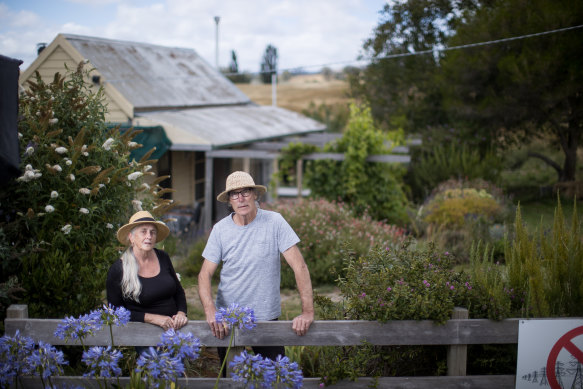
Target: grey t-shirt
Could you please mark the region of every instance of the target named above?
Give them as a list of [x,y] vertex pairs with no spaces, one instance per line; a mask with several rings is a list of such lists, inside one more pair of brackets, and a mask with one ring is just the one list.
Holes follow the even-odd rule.
[[216,223],[212,230],[202,256],[209,261],[218,264],[223,261],[216,303],[217,309],[229,306],[233,303],[253,308],[257,320],[271,320],[280,316],[281,312],[280,289],[280,254],[299,242],[299,238],[292,228],[279,213],[259,209],[256,217],[249,225],[239,226],[233,220],[233,213]]

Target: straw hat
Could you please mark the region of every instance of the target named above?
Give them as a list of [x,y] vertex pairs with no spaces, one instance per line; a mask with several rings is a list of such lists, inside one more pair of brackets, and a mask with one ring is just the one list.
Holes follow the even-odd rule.
[[225,191],[221,193],[217,196],[217,200],[221,202],[228,202],[228,195],[230,191],[236,190],[244,188],[254,188],[259,196],[267,192],[267,188],[262,185],[255,185],[253,178],[249,174],[241,171],[237,171],[230,174],[227,178],[226,183],[226,187]]
[[144,224],[154,224],[157,229],[157,238],[156,243],[157,243],[163,240],[168,236],[170,231],[166,224],[160,221],[156,221],[150,213],[146,211],[139,211],[130,218],[129,223],[121,227],[117,232],[117,238],[119,242],[127,246],[129,243],[128,235],[133,228],[139,225]]

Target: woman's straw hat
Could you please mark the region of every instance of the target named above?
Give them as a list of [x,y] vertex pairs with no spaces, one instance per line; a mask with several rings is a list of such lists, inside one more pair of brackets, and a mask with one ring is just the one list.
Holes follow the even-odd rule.
[[267,188],[262,185],[255,185],[253,178],[249,174],[241,171],[237,171],[230,174],[227,178],[226,183],[226,187],[225,191],[221,193],[217,196],[217,200],[221,202],[228,202],[228,195],[230,191],[236,190],[244,188],[254,188],[259,196],[267,192]]
[[160,221],[155,220],[151,214],[147,211],[139,211],[130,218],[129,223],[121,227],[117,232],[117,238],[119,242],[127,246],[129,243],[128,235],[133,228],[139,225],[144,224],[154,224],[157,229],[157,238],[156,243],[157,243],[163,240],[168,236],[170,231],[166,224]]

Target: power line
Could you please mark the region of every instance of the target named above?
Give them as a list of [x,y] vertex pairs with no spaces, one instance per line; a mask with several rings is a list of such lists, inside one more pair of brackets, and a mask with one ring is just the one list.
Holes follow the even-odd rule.
[[[330,66],[347,64],[378,60],[430,54],[437,52],[456,50],[482,46],[497,44],[512,41],[547,35],[576,29],[583,28],[583,24],[575,26],[535,33],[512,37],[482,42],[461,45],[449,47],[437,48],[414,52],[393,54],[365,59],[349,61],[344,61],[332,63],[316,65],[302,66],[284,69],[281,71],[291,71],[299,69],[318,67],[320,68]],[[246,74],[260,74],[263,72],[246,72]],[[225,73],[225,75],[233,75],[240,74],[242,73]]]

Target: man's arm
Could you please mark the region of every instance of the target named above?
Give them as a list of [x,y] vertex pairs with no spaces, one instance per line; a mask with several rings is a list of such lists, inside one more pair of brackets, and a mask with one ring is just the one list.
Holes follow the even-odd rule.
[[294,318],[293,321],[292,328],[297,335],[305,335],[314,319],[314,315],[313,294],[311,280],[308,268],[300,251],[296,244],[284,252],[283,255],[287,262],[294,271],[296,282],[300,296],[302,305],[302,314]]
[[205,314],[207,323],[208,323],[214,336],[222,340],[228,333],[228,329],[221,323],[217,323],[215,319],[216,308],[212,296],[211,285],[212,277],[218,266],[217,264],[205,259],[198,276],[198,289],[199,295]]

